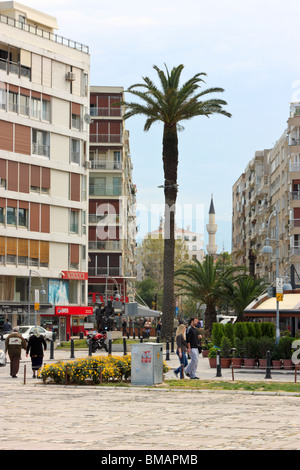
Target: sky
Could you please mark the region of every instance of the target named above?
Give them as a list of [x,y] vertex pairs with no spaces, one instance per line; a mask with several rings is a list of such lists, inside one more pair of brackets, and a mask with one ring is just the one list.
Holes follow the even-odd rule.
[[[114,2],[65,0],[25,0],[19,2],[55,17],[58,23],[58,34],[88,45],[90,50],[90,84],[94,86],[121,86],[126,90],[130,85],[143,82],[142,77],[147,76],[157,82],[157,75],[152,65],[171,68],[183,64],[182,84],[197,73],[204,72],[206,76],[203,88],[220,87],[226,90],[213,96],[227,101],[226,110],[232,114],[231,119],[224,116],[198,117],[183,123],[184,129],[179,135],[179,151],[177,217],[177,225],[204,233],[204,248],[208,241],[206,227],[212,193],[216,215],[218,252],[231,250],[232,187],[257,150],[272,148],[286,128],[290,102],[300,101],[300,46],[299,39],[300,9],[299,0],[218,0],[154,0],[147,2],[132,0],[114,0]],[[156,229],[160,212],[154,209],[163,207],[164,201],[163,189],[157,187],[163,184],[162,149],[162,125],[156,123],[148,132],[144,132],[144,117],[134,117],[125,122],[130,134],[130,148],[133,166],[133,180],[137,187],[137,209],[138,239],[148,231]],[[133,97],[129,94],[125,94],[127,101]]]

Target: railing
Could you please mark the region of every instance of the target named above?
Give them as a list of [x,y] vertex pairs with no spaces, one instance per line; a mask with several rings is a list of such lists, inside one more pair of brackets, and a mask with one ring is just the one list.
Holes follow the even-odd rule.
[[91,250],[111,250],[109,251],[116,250],[120,250],[121,248],[121,242],[117,240],[109,241],[105,241],[99,240],[101,241],[90,241],[88,244],[88,249]]
[[90,143],[122,143],[122,135],[120,134],[90,134]]
[[114,186],[94,185],[89,185],[89,195],[92,196],[118,196],[122,195],[122,189],[121,185],[119,186]]
[[297,138],[291,137],[289,145],[291,146],[300,145],[300,138]]
[[110,224],[114,224],[119,223],[120,217],[119,215],[113,214],[102,215],[94,214],[89,214],[89,223],[93,224],[94,223],[100,223],[103,219],[105,223],[105,225]]
[[88,275],[91,276],[121,276],[122,274],[122,269],[119,267],[89,267],[88,270]]
[[31,69],[27,67],[21,65],[19,62],[17,63],[10,61],[7,59],[2,59],[1,57],[0,62],[0,70],[4,70],[8,73],[15,74],[19,76],[20,77],[26,77],[30,79],[31,77]]
[[294,162],[296,163],[290,162],[289,167],[289,171],[292,172],[300,171],[300,162]]
[[42,145],[34,143],[32,145],[32,153],[36,155],[44,156],[49,158],[50,156],[50,146],[46,145]]
[[92,169],[111,170],[122,170],[123,166],[123,163],[121,162],[115,162],[103,160],[90,160],[91,168]]
[[17,28],[28,32],[36,35],[43,38],[48,39],[59,44],[78,50],[85,53],[89,53],[89,47],[77,42],[63,37],[42,29],[36,26],[31,25],[6,16],[1,14],[0,15],[0,22]]
[[299,200],[300,198],[300,191],[293,191],[289,194],[291,195],[291,199],[294,200]]
[[300,227],[300,219],[292,219],[291,221],[290,219],[290,224],[291,228],[296,228]]
[[114,108],[96,107],[91,107],[90,110],[90,115],[93,116],[117,117],[121,117],[122,113],[122,112],[121,108]]

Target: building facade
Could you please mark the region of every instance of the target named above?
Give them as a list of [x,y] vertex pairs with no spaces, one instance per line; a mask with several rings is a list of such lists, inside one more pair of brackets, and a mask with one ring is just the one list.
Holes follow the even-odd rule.
[[133,299],[133,286],[136,274],[136,263],[135,259],[136,235],[135,209],[136,205],[136,187],[133,182],[132,175],[132,165],[129,142],[129,133],[125,128],[123,116],[125,108],[120,104],[124,99],[124,91],[122,87],[110,87],[92,86],[90,90],[90,145],[89,152],[90,168],[89,191],[89,265],[88,269],[89,277],[89,304],[106,303],[107,299],[119,299],[123,303]]
[[[233,186],[232,198],[233,202],[232,223],[232,249],[234,264],[245,264],[253,275],[264,278],[271,283],[275,282],[276,274],[276,261],[278,261],[279,269],[279,275],[289,277],[291,264],[295,267],[296,274],[300,272],[300,151],[300,103],[291,103],[290,108],[290,115],[288,119],[286,128],[272,149],[255,152],[254,158],[250,161],[245,170]],[[272,255],[262,253],[262,249],[266,244],[267,237],[273,249]],[[279,247],[276,255],[276,245]]]
[[89,108],[89,82],[90,60],[88,47],[56,35],[57,23],[55,18],[12,1],[0,3],[0,238],[0,306],[3,317],[8,316],[14,325],[40,323],[59,332],[62,338],[69,332],[82,325],[84,317],[92,311],[88,307],[87,289],[88,205],[88,158],[89,126],[83,119]]

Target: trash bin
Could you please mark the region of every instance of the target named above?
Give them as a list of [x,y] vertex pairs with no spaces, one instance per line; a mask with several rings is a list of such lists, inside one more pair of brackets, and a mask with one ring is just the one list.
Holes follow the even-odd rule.
[[163,345],[160,343],[150,343],[139,343],[131,345],[131,383],[134,385],[151,385],[158,384],[163,382]]

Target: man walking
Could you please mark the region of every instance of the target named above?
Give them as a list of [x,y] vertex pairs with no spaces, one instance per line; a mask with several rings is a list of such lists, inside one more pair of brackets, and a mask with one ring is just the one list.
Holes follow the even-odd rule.
[[17,374],[19,370],[19,366],[21,355],[22,348],[26,351],[27,344],[25,340],[22,335],[18,333],[18,328],[13,328],[12,333],[6,338],[5,343],[5,355],[7,351],[10,359],[10,374],[13,378],[17,378]]
[[188,348],[188,352],[191,360],[185,370],[186,375],[192,379],[200,379],[196,375],[197,368],[199,359],[199,339],[202,337],[200,336],[197,328],[198,320],[197,318],[190,318],[190,325],[186,332],[186,337]]

